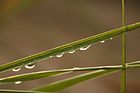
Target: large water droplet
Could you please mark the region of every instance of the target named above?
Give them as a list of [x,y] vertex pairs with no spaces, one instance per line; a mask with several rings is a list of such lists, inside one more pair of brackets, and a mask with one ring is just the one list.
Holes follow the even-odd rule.
[[30,69],[34,68],[35,67],[35,63],[29,63],[25,65],[25,68]]
[[104,40],[100,42],[102,43],[106,42],[104,41]]
[[75,51],[76,50],[72,50],[67,53],[74,53]]
[[17,82],[14,82],[14,84],[21,84],[23,82],[19,81],[15,81]]
[[12,70],[12,71],[17,72],[21,70],[21,67],[17,67],[13,69]]
[[60,53],[62,54],[57,54],[56,57],[62,57],[64,53]]
[[79,48],[81,50],[86,50],[92,45],[88,45],[90,46],[87,46]]

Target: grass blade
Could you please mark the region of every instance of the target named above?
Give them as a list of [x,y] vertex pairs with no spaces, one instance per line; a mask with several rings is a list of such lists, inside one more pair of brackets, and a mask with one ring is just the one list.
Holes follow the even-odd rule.
[[105,40],[112,37],[119,35],[125,32],[127,32],[140,27],[140,22],[133,24],[123,27],[112,30],[99,34],[97,34],[97,35],[86,38],[70,43],[66,44],[62,46],[57,47],[52,49],[41,52],[27,57],[17,60],[11,62],[0,66],[0,73],[10,70],[16,67],[18,67],[24,65],[28,63],[35,62],[39,62],[47,59],[51,57],[49,56],[54,56],[61,53],[65,53],[71,50],[80,49],[78,48],[93,44],[99,41]]
[[[29,73],[17,75],[7,77],[3,78],[0,78],[0,82],[1,84],[6,83],[12,83],[18,81],[27,81],[34,80],[42,78],[52,77],[65,74],[76,71],[90,71],[101,70],[116,69],[121,69],[121,65],[117,65],[115,66],[106,66],[90,67],[77,68],[67,69],[62,69],[56,70],[42,71]],[[131,68],[140,68],[140,61],[136,61],[136,62],[127,63],[126,65],[128,69]]]
[[118,71],[118,69],[113,70],[109,69],[107,70],[100,70],[94,71],[79,75],[66,79],[52,83],[49,84],[45,86],[35,89],[33,89],[37,91],[50,92],[57,92],[70,87],[77,84],[82,83],[82,82],[87,80],[92,79],[98,78],[105,75]]
[[4,89],[0,89],[0,93],[53,93],[51,92],[43,92],[35,91],[31,91],[19,90],[10,90]]
[[[110,69],[112,70],[117,69],[121,69],[122,66],[121,65],[117,65],[115,66],[106,66],[90,67],[77,68],[67,69],[62,69],[56,70],[42,71],[29,73],[17,75],[7,77],[3,78],[0,78],[0,84],[11,83],[18,81],[23,81],[21,82],[25,81],[29,81],[43,78],[52,77],[65,74],[78,71],[89,71],[102,70],[106,70]],[[127,65],[126,63],[127,69],[136,68],[140,68],[140,61],[136,61],[136,62],[127,63]]]
[[[94,79],[100,77],[113,73],[122,69],[122,65],[117,65],[119,66],[107,66],[93,67],[94,68],[90,67],[89,66],[88,70],[96,70],[94,69],[98,70],[95,72],[95,71],[88,73],[80,75],[70,78],[55,82],[49,84],[38,88],[33,89],[33,90],[40,91],[53,92],[57,92],[70,87],[77,84],[82,83],[82,82],[90,79]],[[140,61],[135,62],[127,63],[126,66],[127,69],[136,68],[140,68]]]
[[36,80],[37,79],[50,77],[57,76],[65,74],[70,73],[70,71],[64,71],[66,70],[60,71],[62,70],[57,71],[53,70],[55,71],[43,71],[35,72],[24,74],[16,75],[4,78],[1,78],[0,80],[0,84],[11,83],[13,83],[17,81],[23,81],[21,82],[26,81]]

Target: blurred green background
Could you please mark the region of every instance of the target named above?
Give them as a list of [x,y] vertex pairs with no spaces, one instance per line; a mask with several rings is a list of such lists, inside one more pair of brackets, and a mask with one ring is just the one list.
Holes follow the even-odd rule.
[[[8,62],[48,49],[64,44],[80,39],[100,33],[109,30],[116,28],[121,26],[121,0],[0,0],[0,64],[8,63]],[[38,63],[34,69],[30,70],[24,68],[18,72],[8,72],[0,76],[3,77],[23,73],[37,71],[54,69],[67,68],[78,67],[91,66],[108,65],[121,64],[121,35],[111,40],[107,41],[103,44],[96,44],[86,51],[77,51],[73,54],[66,54],[61,58],[56,58],[50,59],[46,61]],[[119,93],[120,89],[120,73],[116,73],[111,75],[91,81],[86,82],[63,91],[60,93]],[[140,60],[140,54],[139,50],[140,46],[140,34],[137,30],[127,33],[127,61],[129,62],[133,61]],[[36,80],[28,82],[24,82],[20,85],[10,84],[0,85],[0,88],[17,89],[29,89],[41,85],[46,84],[53,81],[58,80],[78,74],[77,72],[73,74],[60,76],[59,77]],[[140,6],[140,0],[126,0],[126,24],[134,23],[140,21],[140,14],[139,10]],[[127,93],[140,93],[139,84],[140,86],[140,73],[139,69],[135,69],[131,70],[127,70]]]

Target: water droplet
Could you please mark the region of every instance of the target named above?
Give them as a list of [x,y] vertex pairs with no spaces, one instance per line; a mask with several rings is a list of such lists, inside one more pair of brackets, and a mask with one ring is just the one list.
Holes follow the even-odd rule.
[[34,68],[35,67],[35,63],[29,63],[25,65],[25,68],[30,69]]
[[57,54],[56,57],[62,57],[64,53],[60,53],[62,54]]
[[72,50],[67,53],[74,53],[75,51],[76,50]]
[[17,82],[14,82],[14,84],[21,84],[23,82],[19,81],[15,81]]
[[104,40],[100,42],[102,43],[106,42],[104,41]]
[[12,71],[17,72],[21,70],[21,67],[17,67],[13,69],[12,70]]
[[111,41],[113,38],[110,38]]
[[90,46],[87,46],[79,48],[81,50],[86,50],[92,45],[88,45]]

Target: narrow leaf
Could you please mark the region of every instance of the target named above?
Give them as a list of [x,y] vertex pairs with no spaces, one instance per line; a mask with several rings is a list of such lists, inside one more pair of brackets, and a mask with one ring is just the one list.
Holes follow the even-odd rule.
[[[103,76],[119,71],[120,69],[121,71],[122,65],[118,65],[116,66],[107,66],[93,67],[83,68],[80,70],[96,70],[98,71],[94,71],[84,74],[83,74],[76,76],[70,78],[55,82],[49,84],[38,88],[33,89],[33,90],[40,91],[53,92],[57,92],[62,90],[73,86],[77,84],[82,83],[82,82],[87,80],[92,79],[98,78]],[[126,66],[127,69],[136,68],[140,68],[140,61],[136,61],[136,62],[127,63]]]
[[12,90],[4,89],[0,89],[0,93],[53,93],[51,92],[45,92],[33,91],[21,90]]
[[16,67],[17,67],[33,62],[38,62],[49,59],[51,55],[52,56],[55,56],[59,54],[68,52],[69,51],[78,49],[82,47],[84,47],[88,45],[91,45],[99,41],[105,40],[109,38],[111,38],[115,36],[119,35],[125,32],[127,32],[140,27],[140,22],[133,24],[119,28],[112,30],[104,32],[105,33],[97,34],[97,35],[86,38],[70,43],[64,45],[48,50],[32,55],[21,59],[17,60],[11,62],[0,66],[0,73],[10,70]]
[[100,70],[94,71],[84,74],[83,74],[76,76],[66,79],[52,83],[49,84],[45,86],[35,89],[33,89],[37,91],[48,92],[57,92],[61,90],[65,89],[77,84],[82,83],[82,82],[87,80],[92,79],[98,78],[105,75],[110,74],[114,72],[119,71],[118,69],[113,70],[109,69],[107,70]]
[[8,83],[12,83],[18,81],[23,81],[21,82],[25,81],[29,81],[37,79],[51,77],[65,74],[70,73],[70,71],[60,71],[62,70],[57,71],[53,70],[54,71],[45,71],[35,72],[24,74],[16,75],[4,78],[1,78],[0,80],[0,84]]
[[[0,78],[0,84],[8,83],[12,83],[18,81],[29,81],[43,78],[52,77],[65,74],[78,71],[91,71],[100,70],[104,70],[113,69],[111,70],[116,69],[121,69],[122,67],[121,65],[117,65],[115,66],[106,66],[90,67],[75,68],[69,69],[63,69],[55,70],[41,71],[29,73],[17,75],[7,77],[3,78]],[[127,69],[136,68],[140,68],[140,61],[136,61],[136,62],[127,63],[126,66],[128,67],[126,67]]]

